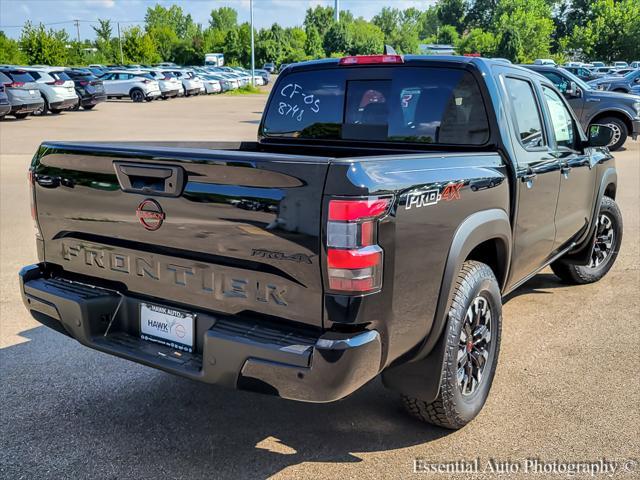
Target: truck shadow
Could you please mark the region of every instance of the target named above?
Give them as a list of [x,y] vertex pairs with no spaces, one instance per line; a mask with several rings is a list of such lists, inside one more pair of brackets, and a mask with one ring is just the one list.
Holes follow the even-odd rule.
[[179,378],[87,349],[76,342],[42,326],[20,333],[30,341],[1,349],[2,386],[0,393],[4,442],[0,455],[8,477],[44,478],[50,476],[57,478],[266,478],[288,467],[306,462],[352,463],[361,461],[357,452],[385,451],[426,443],[447,435],[449,431],[415,422],[402,411],[398,397],[384,388],[377,379],[347,399],[331,404],[305,404],[252,393],[232,391]]
[[562,282],[558,277],[551,273],[540,273],[535,276],[514,291],[503,297],[503,304],[508,302],[522,295],[537,294],[552,294],[551,290],[561,288],[567,288],[570,286]]

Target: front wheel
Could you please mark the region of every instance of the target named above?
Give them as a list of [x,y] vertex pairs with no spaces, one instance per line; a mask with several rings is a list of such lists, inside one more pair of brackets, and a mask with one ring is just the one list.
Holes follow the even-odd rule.
[[143,102],[145,98],[145,96],[142,90],[138,89],[135,89],[130,92],[130,97],[133,102],[138,103]]
[[446,344],[438,397],[432,402],[428,403],[418,398],[403,395],[403,403],[409,413],[420,420],[449,429],[459,429],[475,418],[485,404],[494,376],[498,359],[501,334],[502,304],[499,286],[493,271],[486,264],[475,261],[465,261],[457,278],[453,300],[448,316],[448,322],[444,332]]
[[605,276],[612,267],[618,254],[622,240],[623,228],[622,216],[618,206],[614,200],[606,196],[602,199],[596,222],[593,244],[589,262],[585,265],[576,265],[560,259],[551,264],[552,271],[565,282],[572,284],[584,284],[596,282]]
[[82,107],[85,110],[90,110],[94,108],[96,106],[94,105],[86,105]]

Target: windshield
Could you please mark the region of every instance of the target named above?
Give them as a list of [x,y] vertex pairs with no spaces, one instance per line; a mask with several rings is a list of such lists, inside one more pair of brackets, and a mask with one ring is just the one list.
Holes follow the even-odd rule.
[[404,67],[391,70],[373,68],[362,69],[363,76],[353,76],[354,69],[317,70],[286,75],[269,102],[262,133],[268,137],[286,137],[312,139],[324,139],[468,145],[483,145],[489,140],[489,127],[487,115],[478,84],[470,73],[460,69],[424,67]]

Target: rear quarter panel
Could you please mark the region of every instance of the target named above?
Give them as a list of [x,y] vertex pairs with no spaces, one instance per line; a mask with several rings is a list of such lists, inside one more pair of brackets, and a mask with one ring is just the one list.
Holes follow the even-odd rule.
[[385,342],[386,365],[422,343],[433,324],[449,249],[457,229],[467,217],[482,210],[501,209],[509,216],[509,188],[503,159],[497,154],[453,154],[449,153],[370,158],[340,162],[331,166],[327,181],[325,205],[331,195],[344,195],[346,191],[354,195],[394,195],[393,210],[380,224],[378,242],[384,250],[384,269],[383,290],[378,294],[351,299],[342,296],[326,295],[325,308],[325,324],[371,322],[383,335]]

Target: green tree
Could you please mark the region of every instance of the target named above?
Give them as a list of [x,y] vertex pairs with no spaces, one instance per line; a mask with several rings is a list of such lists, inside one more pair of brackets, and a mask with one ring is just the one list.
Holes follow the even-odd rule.
[[432,6],[423,12],[422,12],[419,24],[419,29],[418,34],[420,39],[425,39],[436,35],[438,28],[442,25],[438,17],[438,10],[437,6]]
[[514,62],[521,62],[522,42],[518,30],[510,26],[505,26],[502,30],[498,43],[495,54],[498,57],[505,58]]
[[459,39],[459,35],[457,30],[455,26],[451,25],[443,25],[439,30],[437,36],[437,42],[440,44],[452,45],[456,45]]
[[219,30],[226,32],[237,26],[237,11],[230,7],[221,7],[211,11],[209,23],[211,28]]
[[306,54],[309,58],[314,59],[320,58],[324,57],[325,53],[323,47],[322,38],[320,34],[315,26],[311,26],[306,29],[306,40],[304,48]]
[[594,60],[612,61],[622,59],[635,59],[640,58],[640,3],[636,0],[597,0],[592,6],[591,14],[593,18],[587,21],[584,26],[576,26],[569,42],[570,47],[575,50],[581,50],[585,57]]
[[344,53],[352,51],[352,44],[351,31],[348,24],[345,22],[341,21],[336,23],[334,22],[329,29],[324,37],[323,43],[323,47],[327,56],[330,56],[334,53]]
[[156,50],[156,46],[151,36],[143,31],[139,26],[134,26],[123,31],[123,42],[122,47],[126,63],[142,63],[140,64],[156,63],[161,60],[160,56]]
[[[514,59],[519,62],[529,62],[536,58],[545,58],[549,56],[551,41],[554,25],[551,16],[551,8],[546,0],[500,0],[496,14],[497,19],[495,29],[496,37],[501,38],[508,31],[506,37],[512,45],[513,32],[517,33],[519,49],[515,57],[506,57],[513,61]],[[500,39],[500,44],[505,43]]]
[[163,61],[175,61],[175,51],[181,42],[176,33],[173,29],[166,25],[164,26],[157,26],[151,27],[148,31],[148,33],[153,40],[159,55]]
[[185,15],[181,7],[172,4],[168,9],[158,4],[152,8],[148,7],[145,17],[145,28],[147,32],[154,28],[163,27],[167,27],[173,30],[179,38],[185,37],[194,23],[190,15]]
[[20,48],[26,57],[27,63],[31,64],[62,65],[66,64],[67,60],[67,44],[69,43],[68,34],[63,30],[56,31],[52,29],[47,30],[42,23],[35,27],[31,22],[27,21],[23,28],[19,42]]
[[472,3],[466,16],[466,23],[468,27],[475,28],[479,28],[483,30],[491,30],[494,26],[495,16],[498,4],[500,0],[474,0]]
[[315,6],[317,7],[307,9],[304,21],[304,25],[305,29],[309,29],[311,27],[315,27],[318,31],[321,37],[324,38],[331,26],[335,23],[334,14],[334,9],[330,7]]
[[438,4],[437,14],[440,22],[443,25],[450,25],[454,26],[458,33],[462,33],[466,25],[465,20],[466,14],[468,10],[468,3],[464,0],[441,0]]
[[20,64],[27,63],[26,57],[20,49],[17,41],[7,37],[3,31],[0,31],[0,64]]
[[378,26],[362,19],[358,19],[347,25],[350,31],[351,43],[351,47],[348,53],[353,55],[378,54],[382,52],[384,47],[384,34]]
[[388,42],[395,34],[402,20],[402,11],[396,8],[384,7],[379,13],[372,18],[372,23],[379,27],[385,36],[385,41]]
[[459,54],[473,53],[477,53],[488,57],[493,55],[496,49],[497,42],[493,33],[489,31],[485,31],[479,28],[473,28],[465,35],[460,39],[457,45],[457,50]]

